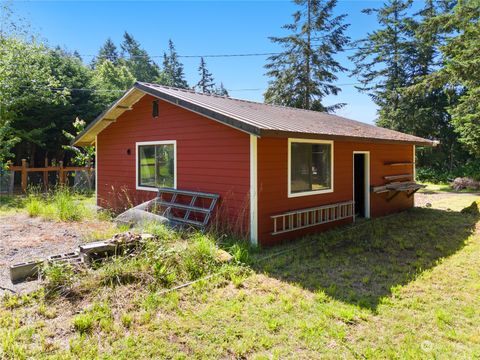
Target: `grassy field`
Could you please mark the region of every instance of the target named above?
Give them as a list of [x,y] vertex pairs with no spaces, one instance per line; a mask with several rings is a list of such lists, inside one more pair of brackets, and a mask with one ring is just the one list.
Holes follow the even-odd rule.
[[[157,226],[146,229],[157,236],[139,256],[119,259],[77,275],[65,269],[49,269],[45,290],[30,295],[6,297],[0,307],[0,358],[156,358],[315,359],[319,358],[470,359],[480,357],[480,296],[480,239],[477,216],[429,208],[417,208],[406,212],[332,231],[288,245],[257,251],[201,234],[179,234]],[[219,246],[233,255],[233,262],[226,263],[218,259]],[[173,286],[196,279],[195,285],[172,291]]]

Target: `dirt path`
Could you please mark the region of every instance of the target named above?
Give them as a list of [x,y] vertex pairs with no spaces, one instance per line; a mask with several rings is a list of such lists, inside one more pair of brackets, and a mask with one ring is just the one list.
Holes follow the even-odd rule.
[[10,282],[9,265],[16,263],[42,258],[47,256],[71,251],[82,242],[85,236],[88,232],[106,230],[110,225],[106,222],[93,221],[78,223],[71,223],[47,221],[40,218],[31,218],[27,215],[23,214],[15,214],[0,217],[0,296],[7,291],[1,288],[6,288],[11,289],[17,292],[30,291],[34,289],[38,286],[38,281],[27,282],[14,285]]

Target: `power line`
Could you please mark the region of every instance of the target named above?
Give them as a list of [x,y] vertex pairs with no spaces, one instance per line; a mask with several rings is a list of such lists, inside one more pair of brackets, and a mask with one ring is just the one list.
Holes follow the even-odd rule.
[[[215,54],[193,55],[190,54],[186,55],[182,55],[180,54],[176,57],[183,58],[218,58],[241,57],[253,57],[270,56],[279,55],[285,52],[259,52],[257,53],[243,53],[221,54]],[[165,55],[151,55],[145,54],[147,55],[135,55],[129,56],[126,58],[161,58]],[[348,51],[362,49],[358,47],[353,47],[351,48],[345,48],[340,51]],[[96,57],[99,55],[85,54],[77,54],[82,57]]]

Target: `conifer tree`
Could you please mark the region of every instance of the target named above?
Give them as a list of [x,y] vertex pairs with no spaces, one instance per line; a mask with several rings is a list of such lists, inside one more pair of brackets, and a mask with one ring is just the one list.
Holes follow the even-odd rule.
[[126,64],[128,68],[135,78],[136,80],[146,82],[153,82],[159,75],[159,69],[157,64],[153,61],[145,50],[141,48],[139,42],[135,40],[133,36],[126,31],[124,34],[124,39],[121,45],[122,52],[122,56],[125,60]]
[[458,142],[458,138],[452,129],[450,116],[446,110],[455,100],[455,95],[440,86],[430,88],[426,91],[411,91],[414,87],[433,71],[441,65],[439,61],[439,49],[442,44],[442,38],[436,29],[424,25],[431,19],[448,10],[450,1],[439,1],[427,0],[423,9],[417,15],[411,12],[412,0],[390,0],[381,8],[363,10],[368,14],[375,14],[380,25],[379,29],[368,34],[365,39],[357,41],[358,50],[351,58],[355,64],[354,74],[363,85],[359,89],[369,94],[378,107],[377,125],[427,138],[440,140],[440,144],[437,148],[418,151],[417,165],[452,170],[464,156],[464,152]]
[[295,0],[293,2],[301,8],[293,14],[294,22],[282,27],[292,33],[284,37],[270,37],[271,41],[282,46],[284,50],[280,54],[269,57],[269,63],[265,66],[268,75],[271,79],[268,88],[264,94],[265,102],[287,106],[320,111],[332,111],[339,108],[344,104],[338,104],[328,107],[322,105],[322,100],[326,95],[339,93],[341,89],[333,84],[337,79],[336,73],[347,70],[333,57],[349,43],[349,38],[344,34],[349,25],[345,24],[345,15],[334,16],[333,12],[338,0]]
[[156,82],[163,85],[186,89],[189,87],[187,81],[185,80],[184,73],[183,64],[179,61],[177,52],[174,45],[172,40],[170,38],[168,48],[168,53],[164,53],[163,64],[163,68]]
[[221,82],[219,87],[216,87],[214,92],[216,93],[214,94],[225,97],[229,97],[229,94],[227,90],[224,86],[223,82]]
[[112,64],[117,65],[119,61],[119,56],[118,51],[116,46],[110,38],[108,38],[99,50],[97,55],[93,62],[93,67],[95,67],[98,63],[103,61],[104,60],[109,60]]
[[213,76],[209,71],[207,68],[206,63],[203,57],[201,57],[199,66],[198,71],[200,78],[198,82],[195,86],[196,89],[203,93],[210,94],[215,92],[215,85],[213,80]]
[[465,145],[472,155],[480,156],[480,64],[479,60],[480,37],[480,6],[478,0],[460,0],[450,12],[437,15],[427,23],[427,28],[439,29],[441,35],[448,37],[441,49],[443,60],[443,66],[437,69],[425,78],[423,82],[417,89],[430,89],[434,87],[442,86],[455,94],[458,98],[456,103],[450,105],[448,109],[449,113],[452,117],[452,125],[460,137],[460,141]]

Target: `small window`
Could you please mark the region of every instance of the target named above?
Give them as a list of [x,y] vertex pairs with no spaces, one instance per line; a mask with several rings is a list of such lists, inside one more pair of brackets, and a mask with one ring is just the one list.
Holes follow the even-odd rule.
[[303,141],[289,140],[289,162],[290,166],[289,173],[289,196],[310,195],[333,191],[333,143],[328,141]]
[[157,143],[146,143],[137,145],[137,158],[138,169],[137,184],[139,188],[145,187],[155,189],[159,187],[167,187],[174,188],[176,185],[175,178],[176,174],[175,155],[175,142],[159,142]]

